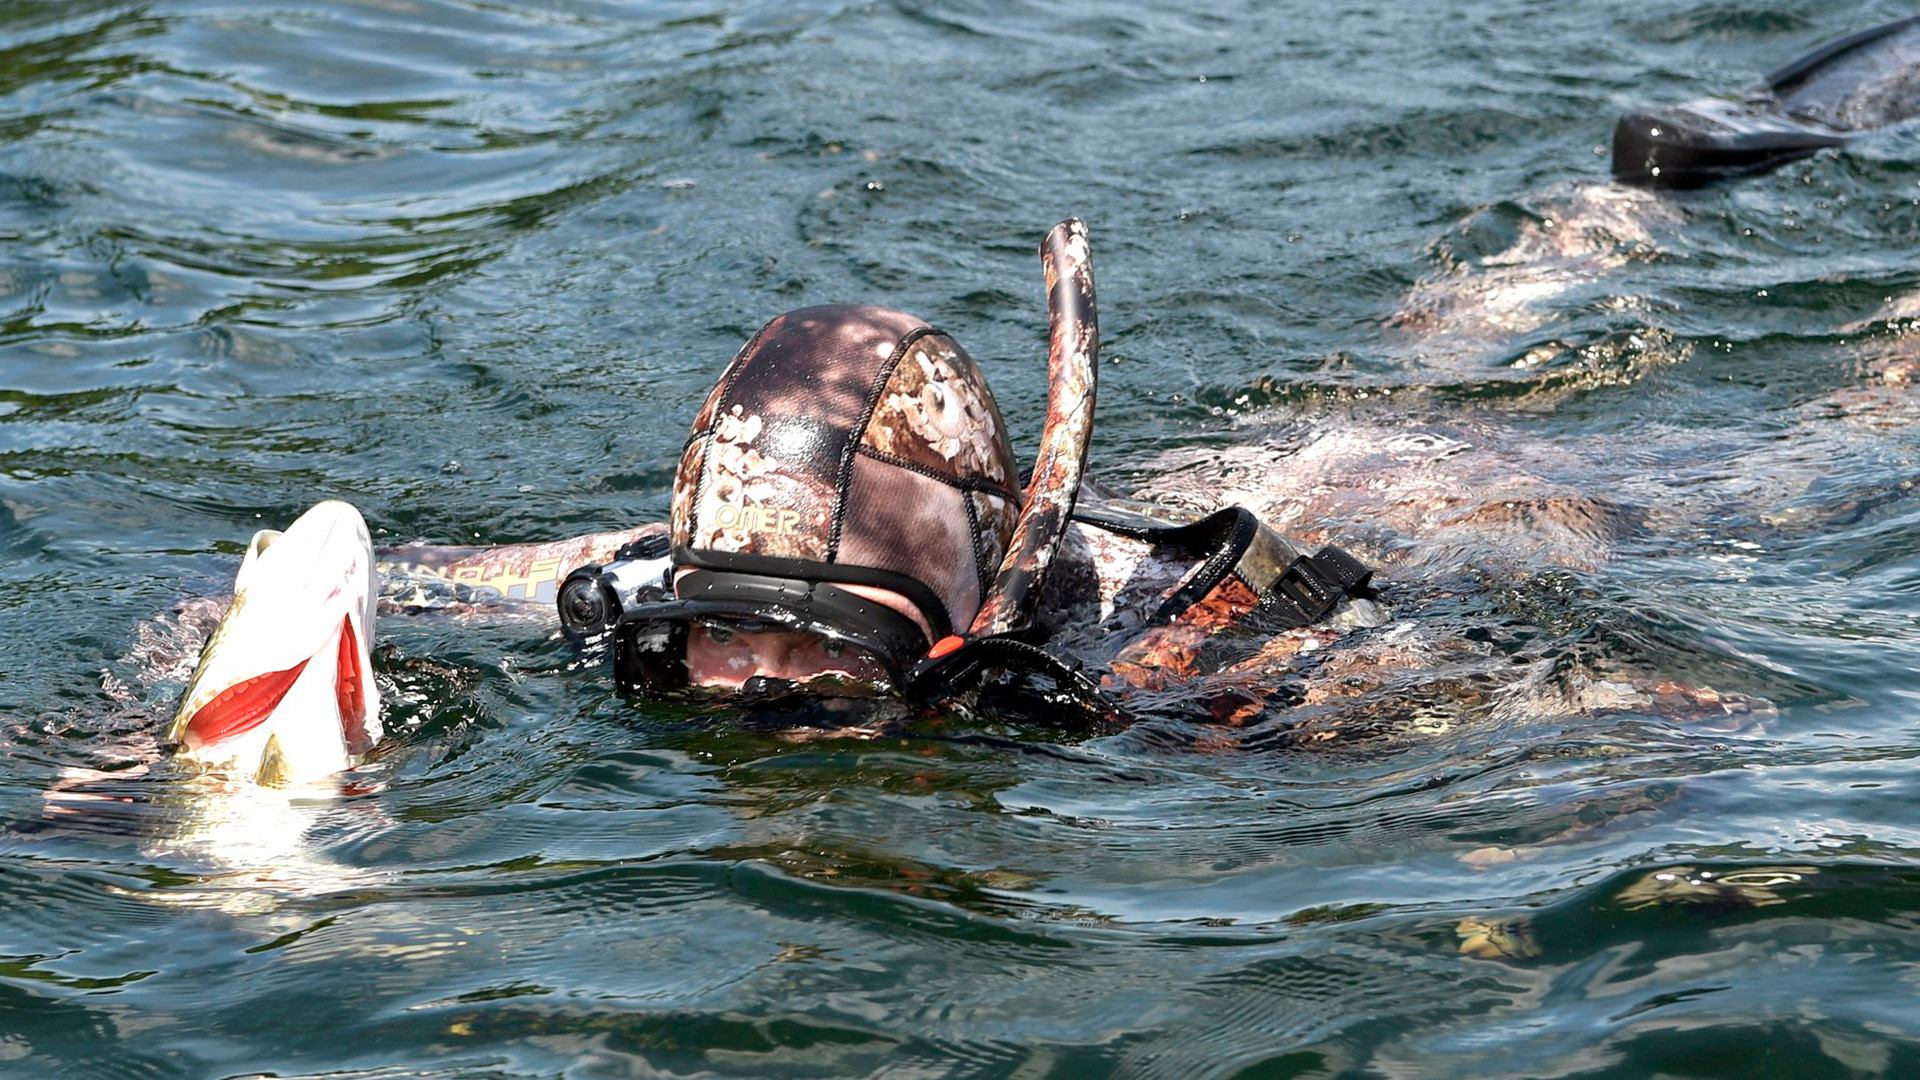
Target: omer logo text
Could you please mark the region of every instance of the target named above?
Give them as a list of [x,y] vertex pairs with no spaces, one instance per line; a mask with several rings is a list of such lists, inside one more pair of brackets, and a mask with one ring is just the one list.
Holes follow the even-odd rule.
[[800,512],[792,509],[773,509],[755,505],[738,506],[724,505],[717,510],[715,520],[720,528],[729,530],[738,529],[750,532],[771,532],[777,534],[791,534],[800,520]]

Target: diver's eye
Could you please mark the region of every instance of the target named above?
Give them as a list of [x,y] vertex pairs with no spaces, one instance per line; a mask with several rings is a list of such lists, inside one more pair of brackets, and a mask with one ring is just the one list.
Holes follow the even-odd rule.
[[715,644],[724,645],[730,642],[735,636],[731,629],[716,625],[708,625],[705,629],[710,640]]
[[845,648],[845,643],[837,639],[825,638],[822,645],[824,653],[831,658],[837,658],[842,654]]

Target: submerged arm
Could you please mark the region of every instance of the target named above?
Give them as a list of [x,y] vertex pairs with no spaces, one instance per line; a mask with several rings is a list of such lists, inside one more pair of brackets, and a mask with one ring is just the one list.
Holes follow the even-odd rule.
[[441,546],[418,543],[375,549],[382,612],[413,614],[441,610],[478,611],[552,615],[558,586],[572,570],[582,565],[610,563],[620,547],[643,536],[665,533],[665,523],[654,523],[622,531],[593,534],[557,541],[486,548]]

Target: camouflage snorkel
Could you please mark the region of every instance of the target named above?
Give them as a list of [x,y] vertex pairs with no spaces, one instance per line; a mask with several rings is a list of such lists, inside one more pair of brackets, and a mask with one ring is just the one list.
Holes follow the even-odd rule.
[[979,675],[986,665],[1005,661],[1043,668],[1079,689],[1097,692],[1098,687],[1027,641],[1048,571],[1066,533],[1079,491],[1093,427],[1099,345],[1096,297],[1086,226],[1072,217],[1050,229],[1039,250],[1046,280],[1050,338],[1048,408],[1040,444],[1011,542],[991,588],[968,630],[939,639],[909,677],[906,688],[912,696],[935,697],[947,695]]
[[1043,580],[1059,547],[1075,505],[1090,442],[1095,405],[1099,335],[1092,266],[1084,223],[1075,217],[1058,224],[1046,235],[1040,252],[1047,285],[1050,339],[1048,410],[1037,455],[1009,551],[1001,563],[994,585],[963,639],[947,638],[934,647],[935,657],[963,648],[967,640],[1021,632],[1029,626]]

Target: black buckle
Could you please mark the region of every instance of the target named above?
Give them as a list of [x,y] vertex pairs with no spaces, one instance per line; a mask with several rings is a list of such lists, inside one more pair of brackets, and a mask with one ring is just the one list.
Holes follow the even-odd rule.
[[1284,629],[1300,628],[1319,622],[1336,609],[1341,601],[1350,596],[1368,596],[1372,571],[1338,546],[1329,545],[1314,554],[1296,558],[1267,589],[1260,612],[1285,624]]
[[650,560],[667,557],[671,550],[671,539],[668,533],[660,532],[641,536],[620,547],[615,554],[615,560],[643,559]]

